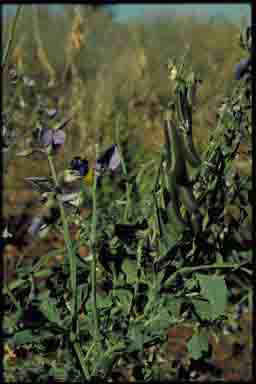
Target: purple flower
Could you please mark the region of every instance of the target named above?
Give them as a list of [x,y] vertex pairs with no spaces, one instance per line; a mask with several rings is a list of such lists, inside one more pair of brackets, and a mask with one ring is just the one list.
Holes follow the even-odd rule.
[[71,160],[70,167],[73,170],[78,172],[81,177],[86,175],[88,173],[89,169],[89,164],[87,159],[81,159],[81,157],[77,156]]
[[65,132],[59,129],[58,130],[54,130],[47,128],[43,128],[40,134],[39,135],[39,145],[43,147],[47,147],[51,146],[52,148],[55,152],[64,144],[66,136]]
[[28,229],[28,234],[33,237],[33,238],[37,236],[40,231],[46,226],[44,222],[44,218],[42,217],[36,217],[32,220],[31,224]]
[[65,141],[65,132],[60,130],[54,131],[50,129],[45,129],[43,133],[42,134],[41,139],[42,145],[46,146],[51,145],[63,145]]
[[236,65],[234,71],[234,76],[236,80],[240,80],[245,74],[249,72],[249,67],[251,64],[251,59],[249,58],[247,59],[243,59],[237,64]]
[[57,109],[53,108],[46,110],[46,113],[48,117],[52,119],[52,118],[56,117],[57,113]]
[[71,121],[72,117],[68,117],[60,123],[59,123],[57,127],[55,127],[52,129],[45,127],[43,127],[40,122],[37,127],[32,133],[33,138],[32,139],[32,144],[35,146],[43,147],[43,148],[47,147],[51,147],[51,148],[55,153],[64,143],[66,138],[66,134],[63,129],[64,129],[67,124]]
[[104,152],[102,156],[101,156],[97,159],[95,168],[99,171],[107,169],[112,171],[116,170],[119,166],[121,162],[121,158],[118,150],[117,145],[114,144]]

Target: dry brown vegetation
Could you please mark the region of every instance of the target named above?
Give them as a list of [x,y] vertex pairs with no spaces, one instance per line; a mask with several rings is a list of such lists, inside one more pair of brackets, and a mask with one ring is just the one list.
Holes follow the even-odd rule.
[[[209,132],[215,128],[216,116],[216,109],[224,95],[228,94],[233,84],[233,67],[242,55],[237,43],[239,25],[225,22],[215,23],[205,23],[193,17],[183,17],[157,18],[155,22],[122,24],[115,22],[105,11],[96,11],[90,7],[77,7],[65,5],[63,13],[51,13],[47,6],[25,7],[17,29],[11,61],[20,73],[24,73],[35,78],[39,89],[49,97],[49,105],[54,104],[63,115],[74,114],[68,145],[60,161],[66,164],[72,156],[81,154],[92,160],[94,139],[96,131],[100,132],[101,143],[104,147],[114,141],[116,123],[121,114],[124,118],[122,129],[125,137],[129,137],[129,144],[136,143],[141,150],[135,155],[138,159],[144,151],[148,153],[158,151],[163,142],[161,123],[162,106],[168,101],[170,91],[167,80],[167,64],[169,59],[182,56],[186,47],[190,45],[191,49],[188,59],[193,69],[203,80],[198,93],[197,106],[194,117],[194,127],[195,143],[200,154],[208,141]],[[37,174],[38,164],[26,159],[12,162],[5,182],[6,190],[24,189],[23,177],[29,173]],[[33,128],[32,110],[28,108],[25,117],[17,114],[17,127],[26,132]],[[11,20],[5,19],[3,39],[6,40]],[[40,161],[40,169],[46,169]],[[5,82],[4,87],[9,88]]]

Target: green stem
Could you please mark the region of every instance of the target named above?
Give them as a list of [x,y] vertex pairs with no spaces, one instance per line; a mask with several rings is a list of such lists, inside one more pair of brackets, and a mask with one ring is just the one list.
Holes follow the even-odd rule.
[[[77,271],[76,256],[73,252],[72,243],[70,238],[67,220],[65,214],[64,208],[62,202],[58,200],[61,216],[64,233],[64,238],[67,249],[69,259],[70,269],[71,288],[72,294],[72,312],[73,326],[76,336],[79,331],[78,320],[74,321],[77,314]],[[89,378],[89,374],[85,364],[85,360],[79,343],[75,341],[73,344],[77,357],[81,366],[82,371],[84,376],[86,380]],[[59,185],[57,176],[53,162],[52,156],[48,154],[48,159],[50,168],[56,187],[60,186]]]
[[136,298],[137,294],[140,281],[140,278],[138,277],[138,273],[141,269],[141,262],[143,249],[143,245],[144,239],[140,239],[142,240],[139,240],[137,250],[137,275],[135,287],[135,291],[134,295]]
[[7,285],[5,287],[6,292],[15,306],[16,306],[17,310],[19,311],[21,310],[21,306],[19,302],[18,302],[13,294]]
[[84,359],[84,356],[79,343],[78,342],[74,342],[73,345],[75,351],[80,364],[82,369],[83,374],[85,378],[85,380],[89,380],[90,378],[90,376],[87,368],[85,364],[86,359]]
[[[115,132],[116,142],[120,156],[121,162],[122,171],[124,176],[126,177],[127,175],[128,174],[126,165],[122,154],[120,140],[120,125],[119,127],[120,115],[117,119],[116,123],[116,127]],[[124,214],[124,222],[127,222],[128,220],[130,205],[131,188],[128,182],[126,182],[126,204]]]
[[[69,261],[70,269],[71,288],[72,294],[72,317],[74,318],[76,314],[77,310],[76,305],[76,287],[77,283],[76,276],[77,278],[77,273],[76,258],[74,253],[73,255],[72,243],[69,234],[69,232],[67,220],[65,214],[64,208],[62,203],[59,199],[58,201],[59,207],[60,208],[61,218],[63,227],[65,244],[66,244]],[[56,186],[57,188],[59,185],[57,175],[53,162],[52,156],[48,153],[48,159],[49,165],[53,179]]]
[[89,357],[92,351],[96,345],[95,341],[94,341],[89,348],[87,352],[85,357],[84,362],[87,362],[89,359]]
[[[96,289],[96,270],[97,266],[96,243],[96,236],[97,214],[97,195],[96,197],[97,189],[97,179],[98,178],[94,177],[93,189],[92,190],[93,206],[92,213],[91,236],[91,252],[93,257],[91,265],[91,274],[92,290],[91,294],[92,302],[92,309],[94,320],[94,332],[95,342],[99,340],[99,328],[97,312]],[[95,145],[96,149],[96,157],[97,159],[99,155],[99,151],[98,144]]]
[[118,149],[120,155],[121,163],[122,170],[124,175],[127,176],[128,172],[127,173],[127,168],[122,154],[120,142],[120,131],[119,127],[120,115],[117,119],[116,124],[116,128],[115,132],[116,142]]
[[131,192],[131,187],[127,181],[126,183],[126,202],[124,214],[124,221],[125,223],[128,222],[129,212],[130,208],[130,204],[131,198],[130,200]]
[[21,12],[23,5],[18,5],[14,19],[13,23],[12,24],[10,35],[8,40],[5,52],[2,63],[2,69],[3,71],[7,63],[7,61],[10,51],[14,38],[14,36],[17,24],[18,18]]

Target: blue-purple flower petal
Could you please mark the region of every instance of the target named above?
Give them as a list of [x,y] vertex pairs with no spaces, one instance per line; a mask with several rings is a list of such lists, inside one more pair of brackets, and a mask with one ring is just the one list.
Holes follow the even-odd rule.
[[115,146],[114,151],[110,159],[109,165],[109,169],[114,170],[116,170],[120,164],[121,163],[121,159],[117,146]]
[[98,171],[107,170],[115,170],[119,166],[121,162],[121,158],[119,153],[118,150],[117,145],[114,144],[109,148],[97,159],[96,164],[96,168]]
[[44,222],[44,218],[42,217],[37,217],[39,216],[35,217],[34,217],[28,229],[28,234],[33,237],[36,237],[45,224]]
[[51,130],[47,128],[45,128],[42,133],[41,136],[40,140],[40,144],[43,146],[48,146],[53,144],[53,134],[52,130]]
[[249,70],[249,66],[251,65],[251,59],[249,58],[245,59],[243,59],[237,64],[236,65],[234,71],[234,76],[236,80],[240,80]]
[[56,145],[63,145],[65,141],[66,136],[65,132],[61,130],[58,130],[53,133],[53,144]]
[[77,156],[71,160],[70,167],[73,171],[77,171],[78,172],[80,176],[85,176],[87,173],[89,169],[89,164],[87,160],[85,159],[81,159],[81,157]]

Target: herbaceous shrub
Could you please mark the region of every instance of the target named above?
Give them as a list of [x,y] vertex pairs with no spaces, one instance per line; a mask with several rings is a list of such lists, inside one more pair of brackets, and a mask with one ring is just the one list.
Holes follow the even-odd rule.
[[[4,290],[6,310],[3,331],[5,346],[5,372],[7,379],[30,380],[37,378],[48,380],[79,381],[96,378],[113,379],[122,375],[121,368],[129,366],[135,379],[146,380],[157,378],[157,349],[165,345],[167,330],[179,324],[189,322],[194,330],[187,344],[190,359],[180,364],[179,369],[170,369],[169,376],[179,378],[179,371],[188,372],[193,361],[202,361],[211,355],[208,334],[230,322],[227,310],[228,303],[234,299],[232,288],[239,281],[243,288],[239,300],[251,302],[251,269],[250,199],[251,179],[238,173],[234,164],[239,145],[251,132],[251,78],[249,62],[244,62],[234,71],[239,82],[232,93],[217,110],[218,117],[217,126],[204,153],[198,154],[193,141],[193,114],[196,106],[196,93],[201,81],[189,67],[185,55],[168,63],[169,80],[173,96],[167,104],[162,106],[162,123],[165,142],[161,151],[138,168],[122,139],[123,125],[129,124],[121,110],[115,132],[115,144],[106,151],[99,151],[96,143],[96,161],[90,169],[86,160],[75,155],[67,170],[56,172],[55,160],[68,139],[67,125],[72,121],[72,117],[61,118],[59,110],[49,107],[33,79],[3,65],[5,80],[12,81],[9,99],[17,95],[35,104],[33,130],[26,140],[22,140],[22,150],[15,129],[17,108],[22,115],[22,105],[13,102],[3,111],[4,131],[3,129],[5,169],[8,173],[8,157],[13,146],[17,155],[30,158],[33,163],[35,153],[39,153],[48,160],[51,177],[40,175],[26,179],[41,192],[37,203],[45,208],[42,213],[30,219],[25,235],[29,244],[55,228],[64,237],[64,246],[51,251],[31,265],[16,265],[16,280],[5,283]],[[3,246],[18,237],[8,221],[2,236]],[[63,256],[59,264],[49,267],[48,261],[57,254]],[[65,189],[74,180],[80,182],[78,189],[69,191]],[[249,49],[250,29],[242,41],[244,49]],[[87,216],[82,215],[81,209],[88,205],[91,210]]]

